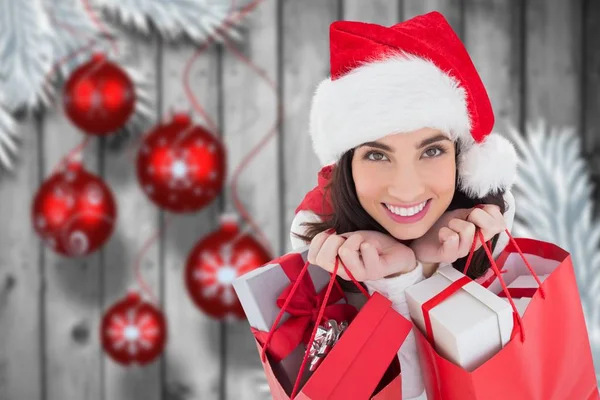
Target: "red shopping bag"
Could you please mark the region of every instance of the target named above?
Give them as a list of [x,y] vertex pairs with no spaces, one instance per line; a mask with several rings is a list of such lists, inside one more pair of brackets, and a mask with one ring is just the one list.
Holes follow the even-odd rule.
[[[506,230],[511,241],[495,263],[480,231],[476,237],[482,242],[495,274],[495,279],[488,288],[498,294],[500,290],[505,292],[514,311],[515,326],[510,342],[490,359],[474,371],[469,372],[441,357],[436,351],[432,343],[419,329],[415,329],[428,400],[468,400],[473,399],[496,400],[512,399],[535,400],[553,400],[598,399],[598,391],[591,351],[571,258],[568,252],[553,244],[530,239],[513,239]],[[532,274],[540,285],[537,275],[550,274],[535,293],[522,318],[518,314],[506,285],[515,277],[527,273]]]
[[[298,378],[291,393],[286,393],[274,372],[272,363],[280,359],[281,349],[271,351],[271,341],[276,336],[279,347],[294,347],[295,343],[290,346],[277,329],[280,319],[292,301],[297,290],[306,283],[305,276],[309,263],[306,262],[294,282],[283,294],[285,301],[269,333],[252,330],[257,340],[257,345],[273,398],[277,400],[298,399],[322,399],[337,400],[358,399],[397,400],[402,398],[400,366],[397,356],[397,352],[412,328],[412,323],[395,311],[390,301],[378,293],[371,296],[357,283],[346,268],[346,271],[353,281],[369,299],[355,317],[328,354],[302,387]],[[319,321],[323,321],[323,317],[326,307],[331,306],[328,301],[334,285],[339,259],[318,309],[318,313],[308,345],[313,342]],[[287,326],[304,326],[304,322],[297,323],[292,315],[286,322]],[[302,377],[307,360],[306,354],[298,375]],[[302,337],[304,332],[297,332],[291,337]]]

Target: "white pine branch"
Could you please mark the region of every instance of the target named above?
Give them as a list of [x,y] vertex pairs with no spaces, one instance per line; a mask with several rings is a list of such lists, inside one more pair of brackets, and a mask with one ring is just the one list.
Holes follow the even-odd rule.
[[[218,30],[229,16],[235,21],[236,11],[231,9],[233,5],[237,10],[249,4],[249,0],[121,0],[94,0],[95,4],[113,16],[123,25],[133,28],[139,32],[147,35],[150,31],[150,23],[152,23],[166,40],[174,41],[186,36],[197,43],[202,43],[211,35],[218,41],[223,39]],[[240,39],[239,33],[233,28],[229,28],[226,33],[229,38],[236,40]]]
[[520,155],[518,177],[514,190],[517,207],[514,229],[516,235],[530,237],[554,243],[570,252],[579,288],[590,336],[595,352],[600,352],[600,298],[595,294],[600,292],[600,223],[593,221],[593,189],[588,169],[581,153],[581,142],[579,136],[571,129],[560,130],[552,129],[549,133],[543,121],[533,126],[528,126],[525,139],[514,129],[509,129],[508,135]]
[[30,108],[38,106],[40,103],[49,104],[51,89],[46,80],[47,74],[51,70],[53,57],[52,50],[52,33],[41,0],[1,0],[0,5],[0,78],[0,102],[11,112],[24,107]]
[[52,29],[53,64],[58,68],[58,73],[53,78],[59,75],[67,76],[79,65],[86,61],[89,57],[91,52],[99,50],[104,43],[100,41],[99,31],[85,10],[82,1],[78,0],[43,0],[46,13],[50,22]]
[[12,115],[1,106],[0,107],[0,165],[7,169],[12,170],[13,166],[12,158],[16,155],[18,149],[16,141],[17,139],[17,124]]

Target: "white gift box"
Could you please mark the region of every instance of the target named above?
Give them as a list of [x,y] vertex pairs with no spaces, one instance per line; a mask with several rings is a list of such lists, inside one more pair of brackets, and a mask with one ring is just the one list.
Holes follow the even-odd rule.
[[[511,296],[519,314],[522,317],[524,314],[528,305],[531,300],[531,295],[524,297],[520,297],[518,293],[520,293],[510,289],[536,289],[540,286],[532,275],[522,275],[524,276],[519,276],[512,281],[507,287]],[[503,291],[499,293],[499,296],[509,304],[510,304],[508,298],[504,297],[505,293]],[[549,275],[538,275],[540,282],[543,282]],[[517,295],[513,295],[514,292]]]
[[[281,309],[275,303],[281,292],[291,283],[279,264],[274,263],[263,266],[247,273],[233,281],[233,286],[247,317],[250,326],[261,331],[269,332]],[[290,394],[299,371],[305,352],[303,345],[299,345],[291,354],[280,362],[272,365],[274,373],[285,390]],[[331,277],[330,273],[317,266],[311,264],[308,268],[308,272],[318,293],[326,287]],[[305,263],[307,259],[308,245],[294,252],[301,254]],[[282,317],[279,326],[289,318],[287,311]],[[306,367],[302,382],[309,378],[309,371]]]
[[[494,355],[505,345],[509,342],[513,327],[513,311],[510,305],[494,294],[475,282],[469,282],[437,306],[431,309],[429,313],[435,348],[438,353],[443,357],[468,371],[473,371]],[[416,326],[426,335],[425,325],[422,305],[456,281],[465,276],[451,266],[446,266],[438,269],[434,275],[427,279],[406,289],[405,293],[408,306],[411,317]]]

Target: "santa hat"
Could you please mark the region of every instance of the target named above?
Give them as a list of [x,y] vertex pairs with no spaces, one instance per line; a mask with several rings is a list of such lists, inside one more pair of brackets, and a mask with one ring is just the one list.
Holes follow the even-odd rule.
[[457,142],[461,152],[458,161],[458,187],[470,197],[480,198],[490,193],[509,189],[516,177],[517,157],[512,144],[499,134],[491,133],[494,123],[494,114],[485,88],[464,46],[445,18],[439,12],[432,12],[389,27],[360,22],[338,21],[330,25],[330,59],[331,77],[319,84],[313,99],[310,117],[310,132],[314,149],[322,165],[334,164],[347,151],[365,142],[373,141],[391,134],[412,131],[426,127],[438,129]]

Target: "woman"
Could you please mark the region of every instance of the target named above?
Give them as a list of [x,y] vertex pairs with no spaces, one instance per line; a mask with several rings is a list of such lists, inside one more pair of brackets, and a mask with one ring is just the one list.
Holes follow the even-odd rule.
[[[319,186],[307,194],[292,224],[292,243],[295,248],[310,243],[308,260],[331,272],[338,256],[357,280],[363,283],[372,294],[375,290],[389,298],[398,312],[410,319],[404,296],[404,289],[432,275],[441,264],[450,263],[462,272],[477,227],[481,230],[486,240],[491,240],[495,257],[509,241],[503,233],[514,217],[514,201],[509,190],[516,176],[516,154],[511,144],[500,135],[491,133],[494,117],[489,98],[464,46],[441,13],[433,12],[390,27],[347,21],[335,21],[330,28],[331,76],[319,85],[312,103],[310,129],[314,150],[325,168],[319,174]],[[412,332],[400,348],[399,357],[402,367],[403,399],[425,396],[414,336]],[[490,276],[489,262],[479,243],[467,275],[480,281]],[[338,274],[345,289],[351,290],[346,273],[340,268]]]

